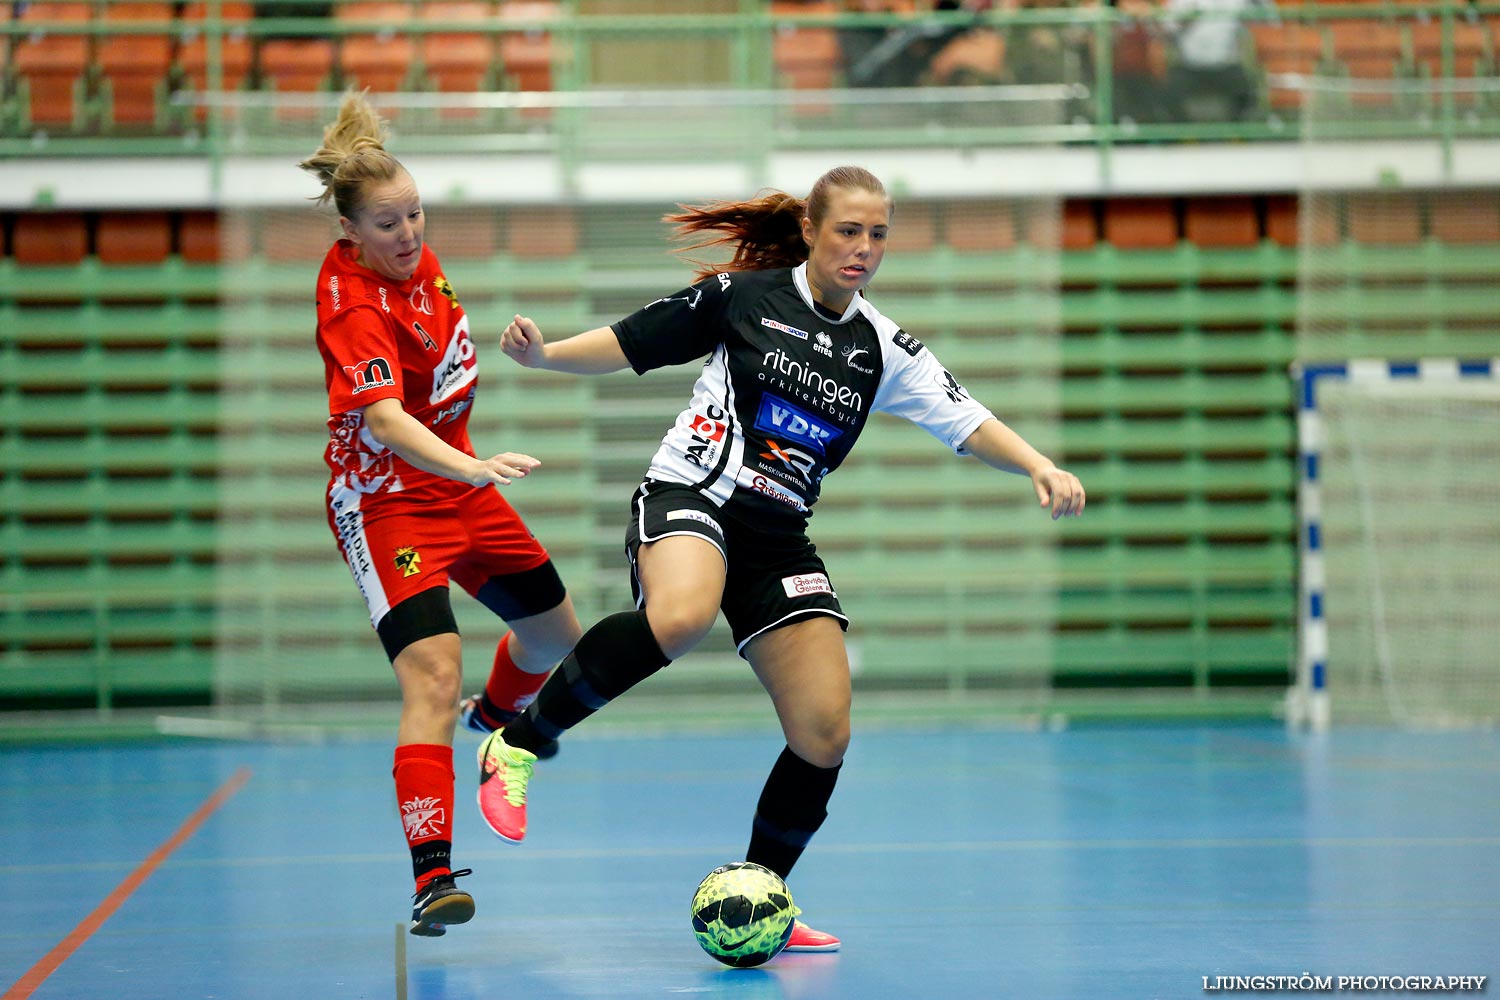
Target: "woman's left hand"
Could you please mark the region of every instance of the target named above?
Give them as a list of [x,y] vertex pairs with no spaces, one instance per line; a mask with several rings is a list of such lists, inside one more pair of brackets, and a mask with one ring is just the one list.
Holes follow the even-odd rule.
[[1079,479],[1071,473],[1053,466],[1048,466],[1033,473],[1031,477],[1041,507],[1051,506],[1051,515],[1054,520],[1064,516],[1081,516],[1085,506],[1085,491]]

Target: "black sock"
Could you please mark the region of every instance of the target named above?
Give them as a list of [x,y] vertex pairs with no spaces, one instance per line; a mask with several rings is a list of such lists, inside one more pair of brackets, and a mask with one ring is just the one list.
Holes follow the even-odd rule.
[[498,728],[503,728],[516,719],[520,712],[504,709],[497,705],[490,697],[487,691],[481,691],[478,707],[478,713],[482,722],[489,727],[491,731]]
[[841,765],[830,768],[821,768],[805,761],[787,747],[782,752],[768,777],[757,805],[746,860],[769,868],[785,879],[826,817],[826,807],[833,792]]
[[534,702],[503,731],[507,744],[534,752],[670,662],[655,639],[643,610],[610,615],[591,627],[543,685]]
[[430,840],[410,847],[415,878],[418,886],[424,886],[431,877],[430,873],[437,871],[447,872],[451,870],[451,841],[441,840]]

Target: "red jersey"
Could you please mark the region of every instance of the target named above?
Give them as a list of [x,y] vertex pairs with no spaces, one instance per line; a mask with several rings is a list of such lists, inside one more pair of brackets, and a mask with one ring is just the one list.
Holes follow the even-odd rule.
[[317,343],[325,365],[325,382],[329,396],[329,444],[324,457],[333,474],[330,489],[342,488],[365,494],[401,493],[412,500],[446,500],[462,495],[474,487],[415,468],[372,438],[364,421],[363,408],[383,398],[399,398],[406,412],[451,446],[467,454],[475,454],[466,429],[479,375],[467,318],[431,249],[424,245],[419,265],[412,277],[403,283],[391,280],[357,263],[358,248],[343,238],[328,251],[317,284]]

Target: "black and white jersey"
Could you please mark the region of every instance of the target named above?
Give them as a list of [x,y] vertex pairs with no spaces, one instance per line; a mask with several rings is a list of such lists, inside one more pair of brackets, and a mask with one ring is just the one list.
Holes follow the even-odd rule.
[[960,454],[962,442],[993,414],[972,398],[921,342],[906,333],[857,293],[841,317],[815,304],[802,265],[796,268],[718,274],[651,303],[611,327],[636,373],[708,356],[688,407],[680,413],[652,460],[647,478],[692,485],[720,506],[732,503],[805,515],[816,500],[824,477],[843,462],[874,410],[910,419]]

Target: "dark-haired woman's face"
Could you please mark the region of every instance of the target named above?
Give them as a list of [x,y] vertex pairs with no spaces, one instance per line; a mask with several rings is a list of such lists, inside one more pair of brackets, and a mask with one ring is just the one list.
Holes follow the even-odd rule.
[[425,223],[425,218],[414,181],[404,171],[390,180],[371,184],[365,193],[364,204],[356,219],[340,218],[344,233],[359,249],[361,263],[392,281],[405,281],[413,275],[420,263]]
[[830,191],[825,215],[820,225],[814,227],[809,219],[803,220],[803,235],[809,247],[808,280],[816,299],[824,306],[840,312],[847,307],[854,293],[864,288],[874,276],[883,258],[889,228],[890,214],[885,195],[860,189],[836,188]]

